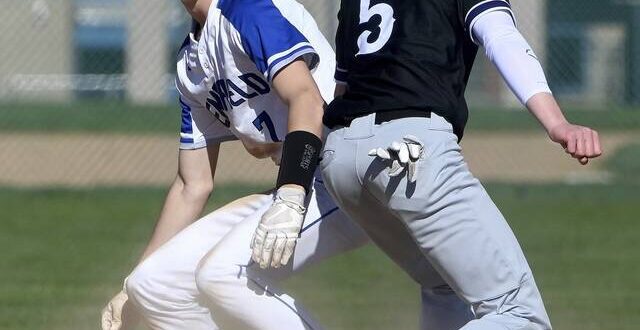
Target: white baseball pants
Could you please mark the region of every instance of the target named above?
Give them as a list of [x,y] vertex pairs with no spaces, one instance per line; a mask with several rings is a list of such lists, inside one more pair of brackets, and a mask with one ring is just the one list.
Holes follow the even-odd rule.
[[[278,282],[302,269],[332,256],[361,247],[368,242],[368,238],[361,229],[338,210],[320,180],[314,182],[314,187],[301,235],[291,262],[283,268],[263,270],[251,261],[250,241],[261,216],[271,205],[273,195],[253,195],[238,200],[206,216],[184,230],[141,263],[130,276],[127,283],[127,292],[130,298],[140,310],[149,326],[154,329],[299,329],[321,329],[318,325],[293,298],[281,292],[277,287]],[[449,290],[423,288],[423,325],[425,329],[457,329],[472,318],[471,310]],[[436,273],[431,268],[424,272]]]

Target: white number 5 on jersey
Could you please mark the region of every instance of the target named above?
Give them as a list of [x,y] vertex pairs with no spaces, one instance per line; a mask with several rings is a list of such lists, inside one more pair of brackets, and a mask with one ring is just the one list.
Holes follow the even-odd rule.
[[379,32],[378,37],[372,42],[370,42],[368,40],[373,31],[366,30],[359,36],[357,42],[359,50],[356,56],[358,55],[371,54],[381,49],[388,41],[391,35],[395,21],[393,8],[389,5],[385,3],[379,3],[370,7],[371,0],[361,0],[360,7],[360,14],[359,16],[361,25],[369,22],[375,15],[379,15],[381,17],[381,21],[377,28]]

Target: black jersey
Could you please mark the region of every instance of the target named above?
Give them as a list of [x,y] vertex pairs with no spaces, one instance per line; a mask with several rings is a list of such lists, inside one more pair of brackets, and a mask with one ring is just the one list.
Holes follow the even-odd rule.
[[474,20],[484,13],[496,10],[510,11],[509,1],[503,0],[342,0],[338,16],[339,22],[336,38],[336,49],[337,59],[336,82],[348,84],[348,91],[329,105],[325,115],[325,124],[330,127],[350,119],[374,112],[411,108],[431,111],[445,118],[453,125],[455,133],[461,138],[469,114],[464,96],[467,81],[478,49],[469,33],[469,28]]

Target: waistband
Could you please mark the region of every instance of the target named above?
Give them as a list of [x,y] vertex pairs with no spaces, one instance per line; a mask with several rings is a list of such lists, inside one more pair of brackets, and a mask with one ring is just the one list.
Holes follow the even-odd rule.
[[349,117],[342,118],[338,121],[334,123],[333,127],[329,128],[340,127],[349,127],[353,120],[373,114],[375,115],[375,124],[377,125],[394,120],[404,118],[416,117],[421,118],[430,118],[432,113],[432,112],[428,110],[406,109],[400,109],[398,110],[393,110],[377,112],[369,114],[363,114],[360,116],[348,118]]
[[[453,126],[443,117],[430,111],[429,113],[420,110],[420,114],[415,116],[401,116],[397,117],[393,116],[383,115],[379,113],[373,113],[360,117],[355,118],[344,128],[351,129],[358,127],[360,128],[371,127],[389,122],[393,122],[402,120],[411,121],[416,121],[416,123],[421,129],[440,130],[453,132]],[[342,127],[336,127],[337,129]]]

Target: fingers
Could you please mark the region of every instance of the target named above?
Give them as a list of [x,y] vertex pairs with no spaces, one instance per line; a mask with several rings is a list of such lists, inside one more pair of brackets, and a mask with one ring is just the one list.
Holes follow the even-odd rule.
[[597,131],[593,131],[594,149],[595,158],[596,157],[602,155],[602,151],[599,134]]
[[406,142],[410,144],[416,144],[422,146],[422,142],[419,139],[413,135],[407,135],[402,139]]
[[577,158],[581,158],[586,154],[585,151],[586,150],[585,143],[586,142],[583,135],[583,132],[578,132],[575,137],[576,141],[576,147],[574,155]]
[[392,142],[388,149],[397,153],[400,151],[402,144],[402,143],[395,141],[393,142]]
[[416,182],[417,178],[417,163],[412,161],[412,162],[409,163],[408,168],[408,172],[407,177],[409,182],[413,183]]
[[409,154],[411,158],[412,161],[416,161],[420,158],[423,148],[422,146],[414,144],[409,144],[408,147]]
[[254,238],[252,260],[259,264],[260,268],[265,269],[269,267],[278,268],[287,264],[295,248],[297,237],[289,237],[285,232],[280,232],[276,234],[272,233],[267,233],[263,241],[260,235],[258,235]]
[[121,321],[119,316],[119,312],[115,310],[112,301],[103,310],[102,314],[101,325],[103,330],[119,330],[121,326]]
[[402,143],[399,147],[398,154],[398,158],[399,162],[403,165],[406,165],[410,160],[410,154],[408,146],[406,143]]
[[262,225],[259,225],[254,235],[254,237],[251,244],[252,252],[252,260],[260,265],[261,261],[261,257],[263,248],[263,244],[265,239],[266,232],[263,228],[262,230]]
[[114,297],[111,300],[107,305],[102,311],[101,324],[101,328],[104,330],[118,330],[122,329],[123,325],[123,311],[124,307],[128,300],[128,296],[124,292],[120,292]]
[[277,236],[276,240],[274,244],[273,253],[271,260],[271,267],[278,268],[281,266],[281,263],[285,247],[287,241],[287,237],[285,233],[279,232]]
[[101,322],[102,330],[111,330],[112,309],[111,304],[110,302],[102,311],[102,315]]
[[583,137],[585,148],[584,153],[578,161],[583,165],[587,165],[590,158],[594,158],[600,156],[595,153],[596,143],[594,137],[594,131],[586,127],[583,133]]
[[273,249],[276,239],[276,235],[271,233],[268,233],[265,238],[262,250],[259,264],[262,269],[263,269],[267,268],[270,264],[273,254]]
[[416,163],[420,158],[424,149],[422,144],[414,135],[408,135],[404,137],[402,142],[393,141],[387,149],[379,148],[371,149],[368,154],[370,156],[392,161],[391,165],[388,171],[389,177],[396,177],[402,174],[406,167],[408,179],[411,182],[415,182],[417,177],[416,172],[417,167]]
[[[115,322],[120,323],[122,314],[123,307],[126,300],[122,300],[118,299],[116,302],[114,299],[110,305],[112,308],[112,312],[113,318]],[[118,327],[119,329],[119,324]]]
[[121,321],[119,319],[115,319],[114,321],[113,319],[110,330],[120,330],[121,328]]
[[587,128],[585,132],[585,136],[587,145],[586,152],[585,156],[589,158],[594,158],[599,157],[602,153],[602,149],[601,147],[599,135],[597,131]]
[[286,233],[282,232],[275,234],[267,234],[265,241],[258,260],[254,259],[260,266],[260,267],[264,269],[269,267],[278,268],[287,264],[294,251],[297,240],[297,237],[288,237]]
[[567,141],[566,150],[570,155],[575,155],[577,148],[577,138],[575,134],[570,134]]
[[373,149],[369,152],[368,156],[378,157],[386,160],[390,160],[392,158],[390,153],[385,149],[381,148],[376,148],[378,149]]
[[390,177],[394,177],[398,176],[403,172],[404,168],[404,166],[400,164],[400,162],[396,160],[394,160],[391,167],[388,172]]
[[408,148],[411,159],[415,161],[419,159],[423,150],[423,145],[418,138],[412,135],[408,135],[403,138],[404,142],[405,141]]
[[602,150],[599,135],[597,132],[587,127],[573,126],[573,130],[567,134],[565,151],[580,162],[580,164],[585,165],[589,163],[589,159],[598,157],[602,154]]
[[[297,237],[288,237],[286,233],[278,233],[277,236],[269,234],[264,247],[261,260],[259,263],[261,268],[266,268],[270,266],[276,268],[287,265],[294,252],[297,241]],[[271,241],[270,237],[274,237],[272,248],[269,246]]]
[[289,261],[290,257],[293,255],[295,248],[297,240],[297,239],[298,238],[294,237],[292,238],[288,238],[286,242],[285,247],[281,261],[281,265],[286,265]]
[[594,157],[594,148],[593,131],[589,129],[585,129],[583,133],[583,136],[585,148],[585,154],[583,154],[587,157]]

